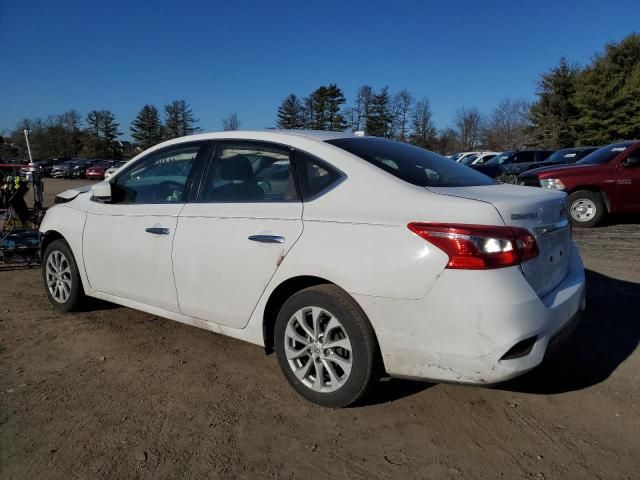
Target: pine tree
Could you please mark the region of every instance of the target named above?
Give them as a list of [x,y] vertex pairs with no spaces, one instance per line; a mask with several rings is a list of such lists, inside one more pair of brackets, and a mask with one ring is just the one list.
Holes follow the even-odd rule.
[[318,130],[328,130],[341,131],[346,128],[346,123],[341,110],[342,105],[346,102],[343,92],[336,84],[331,84],[327,86],[322,86],[315,90],[305,101],[308,110],[307,114],[310,128]]
[[384,87],[380,92],[374,95],[371,100],[369,113],[366,119],[366,133],[369,135],[383,137],[390,137],[392,132],[391,131],[392,117],[390,107],[390,101],[388,91],[388,87]]
[[557,66],[551,69],[551,71],[542,75],[538,83],[538,89],[536,93],[538,100],[531,107],[531,118],[532,126],[530,130],[530,143],[543,148],[561,148],[574,146],[576,142],[575,126],[578,110],[575,104],[576,79],[578,72],[577,68],[570,65],[567,59],[563,57]]
[[112,158],[119,158],[121,154],[119,143],[115,142],[115,139],[122,133],[118,131],[119,123],[116,122],[115,115],[109,110],[102,110],[101,115],[100,124],[104,151],[106,155]]
[[281,105],[278,109],[276,127],[283,129],[300,129],[304,127],[304,108],[301,102],[296,95],[290,93],[283,101]]
[[196,125],[199,120],[195,118],[191,109],[185,100],[175,100],[164,107],[165,112],[164,133],[165,139],[171,139],[193,134],[202,130]]
[[640,138],[640,34],[631,34],[619,43],[606,45],[604,54],[596,55],[591,65],[587,66],[578,76],[576,84],[575,101],[579,116],[575,123],[575,127],[578,144],[604,144],[623,139]]
[[90,157],[102,157],[119,158],[121,153],[118,143],[114,140],[122,133],[118,131],[119,124],[116,122],[115,115],[108,110],[97,111],[93,110],[88,113],[86,121],[88,125],[87,132],[87,141],[85,147],[85,154]]
[[158,110],[155,106],[147,104],[141,108],[134,120],[131,124],[130,129],[132,133],[132,138],[137,141],[139,145],[143,150],[162,142],[162,126]]

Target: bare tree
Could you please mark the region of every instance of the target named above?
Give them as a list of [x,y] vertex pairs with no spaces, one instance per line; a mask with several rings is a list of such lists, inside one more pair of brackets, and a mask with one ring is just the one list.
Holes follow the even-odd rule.
[[414,98],[408,90],[403,89],[394,96],[394,98],[392,110],[394,119],[393,124],[398,134],[398,138],[402,141],[405,141],[408,133],[410,116],[414,101]]
[[432,118],[432,113],[430,108],[430,104],[427,98],[424,98],[417,102],[411,114],[411,126],[413,130],[411,137],[411,142],[422,147],[433,148],[433,146],[436,134],[436,130]]
[[349,117],[351,121],[351,126],[352,131],[360,131],[365,129],[367,121],[371,113],[371,105],[374,95],[374,91],[372,87],[368,85],[360,87],[356,96],[354,105],[349,113]]
[[238,130],[240,126],[241,122],[239,120],[237,115],[234,111],[233,113],[229,114],[226,118],[222,120],[223,126],[223,130],[225,131],[229,131]]
[[497,107],[495,108],[487,122],[485,134],[486,142],[488,148],[501,151],[522,148],[526,143],[526,131],[529,124],[528,115],[530,108],[530,103],[523,99],[516,99],[506,98],[501,100]]
[[456,112],[456,116],[454,122],[454,127],[458,136],[461,148],[468,151],[477,149],[481,143],[481,137],[483,130],[483,117],[479,110],[475,107],[462,107]]

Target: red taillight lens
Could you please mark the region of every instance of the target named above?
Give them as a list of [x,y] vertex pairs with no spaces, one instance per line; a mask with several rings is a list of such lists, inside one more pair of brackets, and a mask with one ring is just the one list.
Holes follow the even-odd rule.
[[450,257],[446,268],[455,269],[490,269],[511,266],[536,257],[539,253],[536,241],[532,233],[525,228],[478,225],[431,223],[411,223],[407,225],[410,230],[442,250]]

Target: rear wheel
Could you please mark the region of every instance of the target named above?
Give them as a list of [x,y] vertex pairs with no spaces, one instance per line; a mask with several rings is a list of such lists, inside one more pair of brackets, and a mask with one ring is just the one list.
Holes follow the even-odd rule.
[[324,406],[336,408],[353,404],[365,395],[375,380],[374,368],[376,351],[376,345],[372,328],[361,309],[348,294],[335,285],[319,285],[302,290],[288,299],[280,310],[276,321],[274,342],[279,363],[284,375],[295,390],[307,400]]
[[571,220],[574,226],[587,228],[594,227],[601,221],[605,213],[605,207],[600,193],[584,190],[572,193],[569,197],[569,212]]
[[70,248],[65,240],[61,239],[57,239],[50,243],[46,249],[43,258],[43,277],[48,298],[55,307],[63,312],[68,312],[73,310],[78,307],[80,303],[84,298],[84,292],[82,286],[76,263]]

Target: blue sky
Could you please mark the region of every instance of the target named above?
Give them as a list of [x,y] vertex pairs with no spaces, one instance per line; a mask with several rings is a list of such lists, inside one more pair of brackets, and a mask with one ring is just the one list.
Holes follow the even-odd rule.
[[640,4],[639,0],[615,1],[376,1],[237,1],[232,2],[188,1],[0,0],[0,130],[12,128],[19,119],[63,112],[73,108],[85,115],[91,109],[112,109],[127,137],[129,123],[143,104],[150,103],[160,107],[176,98],[189,101],[204,130],[220,130],[222,117],[236,111],[245,129],[273,127],[278,105],[289,92],[304,96],[322,84],[337,83],[350,101],[359,86],[366,83],[378,88],[388,85],[393,92],[407,87],[416,97],[429,97],[438,128],[448,126],[459,106],[475,106],[488,113],[501,98],[509,96],[532,99],[539,74],[556,64],[563,55],[582,66],[609,41],[617,41],[633,31],[640,31]]

